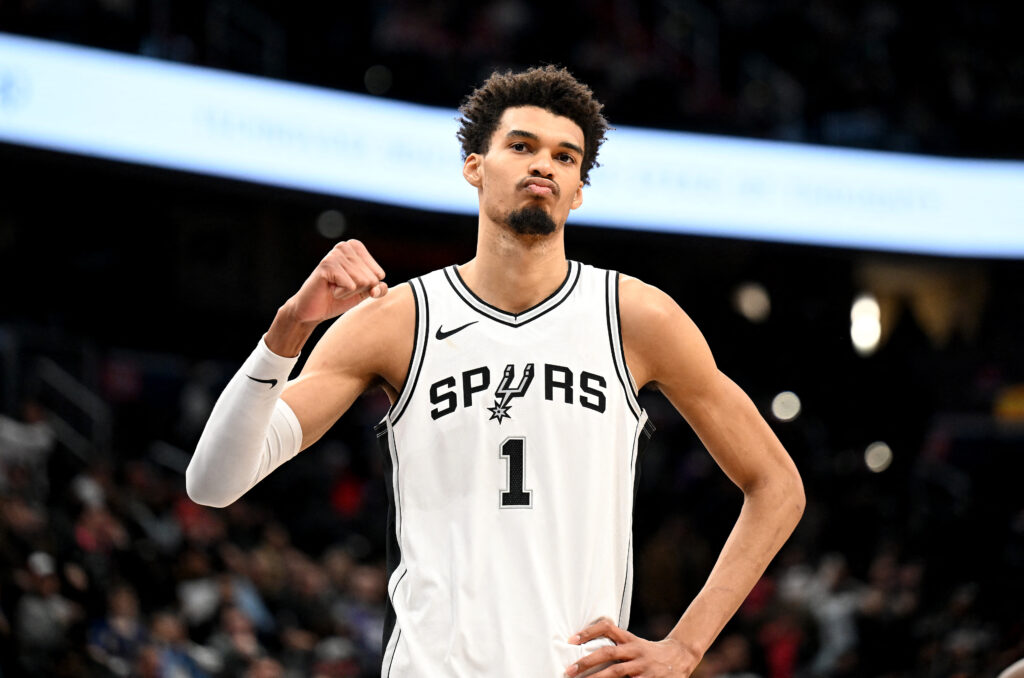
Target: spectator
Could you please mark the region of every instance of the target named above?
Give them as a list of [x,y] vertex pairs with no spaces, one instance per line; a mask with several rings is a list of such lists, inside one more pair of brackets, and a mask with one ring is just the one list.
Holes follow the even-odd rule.
[[267,652],[255,634],[252,624],[238,608],[232,605],[227,605],[220,612],[220,623],[210,638],[208,644],[219,656],[222,666],[220,674],[224,678],[232,678],[245,672],[254,662],[267,656]]
[[55,446],[56,441],[53,429],[46,419],[44,409],[35,400],[27,400],[22,408],[22,416],[20,420],[0,414],[0,493],[17,496],[39,505],[46,503],[49,488],[46,467],[47,461]]
[[151,655],[146,660],[160,678],[208,678],[210,674],[219,672],[222,667],[220,659],[214,652],[190,642],[185,634],[184,626],[179,616],[170,610],[154,613],[150,627],[152,643],[147,649]]
[[93,660],[105,667],[118,676],[127,676],[148,636],[139,613],[139,604],[135,590],[125,582],[114,586],[108,596],[107,616],[93,623],[89,631],[88,640],[88,651]]
[[42,676],[54,674],[60,657],[70,646],[69,632],[74,622],[81,618],[83,612],[62,595],[53,557],[49,553],[35,552],[28,559],[27,587],[19,602],[14,624],[17,636],[20,667],[25,673]]

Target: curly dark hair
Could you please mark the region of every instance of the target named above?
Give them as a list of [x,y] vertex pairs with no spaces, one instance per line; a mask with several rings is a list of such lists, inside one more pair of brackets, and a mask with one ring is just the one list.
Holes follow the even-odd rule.
[[589,185],[589,170],[600,165],[596,158],[609,126],[602,112],[603,105],[596,100],[591,89],[579,81],[565,68],[548,65],[543,67],[536,67],[517,73],[510,70],[503,73],[495,72],[478,88],[466,97],[459,109],[460,115],[457,136],[462,146],[463,159],[474,153],[486,153],[492,136],[504,111],[508,108],[523,106],[535,106],[543,108],[556,115],[567,117],[580,127],[584,135],[584,154],[581,166],[581,181]]

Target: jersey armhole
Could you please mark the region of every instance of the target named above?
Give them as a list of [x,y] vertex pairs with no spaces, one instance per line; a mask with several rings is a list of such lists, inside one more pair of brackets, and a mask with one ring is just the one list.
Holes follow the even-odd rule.
[[429,307],[425,287],[421,278],[413,278],[409,284],[414,298],[415,308],[414,342],[406,378],[396,399],[386,416],[393,426],[403,414],[416,387],[426,351],[429,322]]
[[606,317],[610,347],[617,375],[625,394],[628,405],[635,417],[640,418],[642,409],[638,402],[636,383],[628,369],[622,342],[619,287],[620,273],[613,271],[606,271]]

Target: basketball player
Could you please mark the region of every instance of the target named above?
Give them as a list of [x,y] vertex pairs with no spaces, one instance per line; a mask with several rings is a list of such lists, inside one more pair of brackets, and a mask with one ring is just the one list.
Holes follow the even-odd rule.
[[[803,511],[803,486],[791,460],[747,396],[718,370],[702,334],[666,294],[640,281],[565,259],[563,229],[569,212],[579,206],[607,126],[591,91],[563,69],[549,68],[494,75],[464,101],[459,135],[464,151],[463,175],[480,197],[477,255],[467,263],[438,270],[389,291],[383,270],[359,241],[339,242],[278,312],[267,333],[219,398],[187,471],[188,492],[195,501],[214,506],[230,504],[284,461],[316,442],[365,390],[380,385],[393,403],[377,431],[387,463],[389,500],[388,609],[382,677],[492,676],[518,678],[570,676],[688,676],[790,534]],[[744,492],[744,505],[709,579],[668,637],[654,643],[627,632],[632,582],[632,504],[638,454],[653,427],[637,401],[637,388],[657,386],[692,425],[718,464]],[[338,316],[293,382],[286,379],[317,324]]]

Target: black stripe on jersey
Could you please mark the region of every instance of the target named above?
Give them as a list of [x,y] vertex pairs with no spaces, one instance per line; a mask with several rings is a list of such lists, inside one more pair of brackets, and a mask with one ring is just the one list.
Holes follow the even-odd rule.
[[[392,461],[390,436],[386,419],[374,427],[379,449],[383,456],[386,495],[387,501],[386,564],[388,583],[401,562],[401,551],[397,530],[397,504],[396,500],[397,484],[397,455],[393,465]],[[398,619],[392,602],[394,591],[389,591],[387,596],[382,643],[381,675],[385,675],[383,663],[386,653],[390,637],[394,631]],[[399,628],[395,646],[397,652],[397,641],[400,637],[401,629]],[[394,588],[404,577],[404,572]],[[390,664],[386,669],[390,674]],[[392,663],[394,658],[394,653],[392,653]]]
[[[415,278],[410,283],[416,305],[416,319],[414,333],[414,344],[410,361],[409,372],[406,377],[402,390],[388,414],[392,425],[396,424],[406,410],[424,363],[429,336],[429,302],[423,282],[421,278]],[[417,282],[421,289],[422,299],[417,295],[416,288]],[[423,307],[423,319],[420,318],[420,302]]]
[[615,323],[618,335],[617,337],[618,341],[619,357],[623,375],[628,389],[627,395],[631,397],[631,406],[635,405],[639,410],[638,394],[633,386],[625,356],[624,345],[622,338],[621,309],[619,293],[620,289],[621,274],[616,271],[614,280],[615,302],[614,306],[616,319]]
[[[576,262],[568,261],[566,275],[559,287],[541,302],[518,314],[509,313],[490,304],[481,298],[469,288],[459,274],[456,266],[451,266],[445,269],[446,277],[458,295],[467,303],[479,311],[500,322],[513,326],[528,322],[535,318],[529,318],[521,322],[519,320],[521,316],[526,316],[540,308],[559,295],[575,272],[578,276]],[[505,321],[506,318],[512,318],[512,322]],[[471,298],[467,298],[463,292],[467,293]],[[564,299],[558,301],[559,305]],[[545,309],[545,313],[551,309]]]
[[[643,455],[656,429],[652,421],[648,417],[642,429],[638,434],[635,447],[635,454],[631,462],[633,470],[633,505],[630,513],[635,515],[635,507],[640,485],[641,463]],[[620,601],[620,611],[618,619],[619,626],[623,626],[624,614],[629,611],[624,609],[626,602],[627,587],[630,581],[630,571],[632,567],[632,543],[633,531],[631,527],[629,543],[627,549],[627,556],[630,560],[626,565],[627,574],[624,580],[623,589]]]
[[[619,308],[618,287],[619,273],[612,271],[606,271],[606,314],[609,344],[618,379],[623,388],[628,406],[635,417],[639,420],[640,410],[637,400],[637,396],[633,389],[628,377],[628,368],[626,364],[624,350],[622,345],[621,326]],[[615,291],[614,306],[612,304],[611,291],[613,283]],[[616,337],[618,341],[618,347],[616,347]],[[614,274],[614,281],[611,279]]]
[[395,654],[397,654],[397,650],[401,635],[402,630],[399,627],[398,632],[398,637],[396,638],[395,647],[391,657],[391,661],[388,666],[387,673],[385,678],[390,678],[391,672],[391,668],[393,664]]
[[520,327],[541,317],[556,308],[571,296],[581,276],[582,264],[570,260],[565,278],[557,289],[541,302],[518,314],[508,313],[488,303],[475,294],[462,279],[455,265],[444,268],[445,276],[450,285],[460,299],[474,310],[483,315],[509,327]]
[[636,456],[634,463],[635,470],[634,475],[634,486],[633,491],[634,503],[638,493],[640,477],[640,462],[645,451],[656,430],[656,428],[652,421],[648,418],[645,422],[643,429],[640,434],[637,445]]

